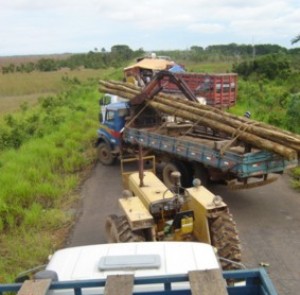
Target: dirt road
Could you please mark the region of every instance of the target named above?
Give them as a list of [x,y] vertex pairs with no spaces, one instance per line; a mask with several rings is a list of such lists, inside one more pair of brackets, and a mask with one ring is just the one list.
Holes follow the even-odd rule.
[[[237,223],[243,248],[243,261],[247,267],[256,268],[261,263],[267,264],[270,275],[280,295],[299,295],[300,284],[300,194],[290,189],[288,185],[288,178],[284,176],[271,185],[249,190],[231,191],[223,186],[216,186],[211,190],[216,194],[221,195],[229,207]],[[82,188],[82,213],[75,227],[68,246],[75,246],[89,244],[105,243],[104,225],[106,216],[110,214],[119,213],[117,201],[121,194],[122,190],[119,166],[107,167],[97,164]]]

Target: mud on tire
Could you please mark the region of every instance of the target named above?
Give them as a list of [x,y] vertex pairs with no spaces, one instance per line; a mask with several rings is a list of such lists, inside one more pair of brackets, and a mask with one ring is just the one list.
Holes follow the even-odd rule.
[[145,241],[145,238],[142,232],[139,231],[133,232],[130,227],[126,217],[125,216],[121,216],[119,217],[115,215],[111,215],[107,217],[107,218],[105,226],[105,230],[107,238],[108,243],[114,243],[135,242],[140,242]]
[[[211,242],[213,246],[217,248],[219,257],[239,263],[241,262],[241,247],[239,238],[235,223],[231,214],[227,207],[226,210],[221,211],[217,213],[214,217],[209,218],[210,229],[211,237]],[[236,264],[228,262],[221,259],[220,258],[222,267],[225,270],[232,269],[236,269],[241,268]]]

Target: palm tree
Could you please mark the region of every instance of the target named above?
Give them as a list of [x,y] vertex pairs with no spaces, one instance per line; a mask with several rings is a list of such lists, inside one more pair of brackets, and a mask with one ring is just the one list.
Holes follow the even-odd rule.
[[298,35],[294,38],[291,40],[291,44],[294,44],[300,41],[300,34]]

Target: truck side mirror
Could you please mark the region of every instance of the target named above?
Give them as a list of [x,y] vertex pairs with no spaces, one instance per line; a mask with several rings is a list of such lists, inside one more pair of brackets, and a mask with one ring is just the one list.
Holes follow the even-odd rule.
[[107,96],[107,95],[104,96],[99,99],[99,105],[102,106],[107,105],[111,103],[111,97]]

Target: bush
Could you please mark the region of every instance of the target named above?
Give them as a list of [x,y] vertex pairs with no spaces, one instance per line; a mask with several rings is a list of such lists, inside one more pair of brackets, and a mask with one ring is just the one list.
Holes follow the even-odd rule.
[[296,95],[291,95],[291,97],[289,101],[287,106],[286,119],[286,127],[291,131],[300,134],[300,94]]
[[258,75],[258,79],[262,79],[266,78],[272,80],[279,78],[287,78],[291,71],[290,64],[287,55],[277,54],[273,54],[269,55],[266,55],[255,59],[251,61],[245,61],[239,64],[233,64],[233,71],[246,78],[248,78],[254,74]]

